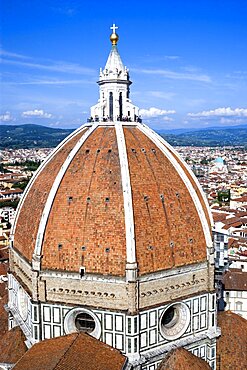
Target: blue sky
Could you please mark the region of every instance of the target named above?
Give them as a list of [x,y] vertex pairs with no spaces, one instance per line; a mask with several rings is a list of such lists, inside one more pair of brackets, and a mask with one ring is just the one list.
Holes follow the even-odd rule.
[[118,48],[124,64],[130,69],[131,84],[131,98],[134,104],[139,106],[145,122],[155,129],[165,129],[187,127],[229,126],[247,123],[247,0],[225,0],[165,1],[127,1],[30,0],[1,0],[1,76],[2,80],[0,118],[2,124],[36,123],[53,127],[77,127],[84,123],[90,112],[90,107],[98,101],[98,87],[96,83],[100,67],[104,67],[111,47],[109,39],[111,24],[115,23],[119,26],[118,33],[120,37]]

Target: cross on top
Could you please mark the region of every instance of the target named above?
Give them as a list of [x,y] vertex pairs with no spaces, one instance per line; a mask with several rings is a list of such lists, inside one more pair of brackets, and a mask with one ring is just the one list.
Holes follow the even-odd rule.
[[115,30],[119,28],[117,27],[114,23],[112,27],[109,28],[113,30],[113,33],[117,33],[114,31],[117,31]]

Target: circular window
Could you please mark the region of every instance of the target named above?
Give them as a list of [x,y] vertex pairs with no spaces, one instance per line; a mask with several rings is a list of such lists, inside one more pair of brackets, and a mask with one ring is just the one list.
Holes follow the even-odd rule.
[[99,338],[101,334],[101,326],[98,317],[91,311],[85,309],[79,308],[74,308],[67,313],[65,317],[64,324],[64,329],[66,334],[69,334],[75,332],[81,332],[88,333],[94,337],[98,339],[100,339]]
[[166,339],[171,340],[178,338],[183,335],[187,328],[189,324],[190,319],[190,315],[189,308],[183,303],[176,303],[167,307],[161,316],[160,321],[160,329],[161,333]]
[[75,319],[75,325],[78,331],[83,332],[91,333],[92,332],[95,330],[95,322],[93,317],[87,313],[86,312],[82,312],[77,315]]

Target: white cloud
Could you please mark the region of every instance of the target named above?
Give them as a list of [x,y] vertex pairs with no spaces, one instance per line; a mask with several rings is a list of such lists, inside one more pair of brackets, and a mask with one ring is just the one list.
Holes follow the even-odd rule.
[[152,107],[148,109],[140,109],[140,111],[139,112],[142,117],[151,118],[159,116],[164,116],[168,114],[174,114],[177,112],[174,110],[163,110],[158,108]]
[[174,121],[171,117],[165,116],[161,118],[163,119],[162,120],[167,122],[171,122]]
[[4,57],[8,57],[22,59],[31,59],[31,58],[24,55],[19,54],[11,52],[1,49],[0,50],[0,55]]
[[95,75],[95,72],[93,69],[85,67],[80,66],[79,64],[60,61],[52,61],[48,64],[35,63],[31,62],[24,62],[19,60],[15,60],[3,59],[0,61],[5,64],[20,66],[35,69],[45,70],[49,71],[66,73],[75,74]]
[[172,92],[155,91],[149,91],[148,93],[152,96],[163,99],[167,100],[171,100],[176,94]]
[[230,118],[222,117],[220,119],[220,123],[223,124],[239,124],[246,123],[246,119],[244,118],[240,118],[234,117]]
[[222,108],[217,108],[213,110],[198,112],[200,113],[188,113],[188,116],[193,117],[235,117],[233,116],[242,117],[247,117],[247,109],[245,108],[237,108],[233,109],[229,107],[225,108],[224,107]]
[[84,79],[69,80],[49,79],[35,79],[37,80],[33,80],[21,82],[2,82],[2,84],[7,85],[69,85],[80,84],[95,84],[95,82],[93,81],[88,80]]
[[180,57],[176,55],[168,55],[164,56],[164,59],[173,60],[181,59],[180,58]]
[[91,68],[82,66],[77,63],[72,63],[64,61],[60,61],[54,60],[44,59],[40,61],[28,56],[19,54],[18,53],[10,52],[0,48],[1,63],[3,64],[19,66],[28,68],[32,69],[43,70],[61,73],[66,73],[74,75],[86,75],[91,76],[95,75],[96,71]]
[[132,68],[131,70],[137,73],[148,74],[158,75],[162,76],[166,78],[178,80],[190,80],[202,82],[207,82],[207,83],[211,82],[211,80],[210,76],[203,74],[201,74],[178,72],[162,69],[142,69]]
[[5,112],[4,114],[0,115],[0,121],[5,122],[9,122],[14,120],[14,119],[11,115],[9,111]]
[[35,109],[33,110],[26,111],[22,113],[22,117],[29,118],[29,117],[46,118],[52,118],[52,114],[45,112],[41,109],[42,110]]

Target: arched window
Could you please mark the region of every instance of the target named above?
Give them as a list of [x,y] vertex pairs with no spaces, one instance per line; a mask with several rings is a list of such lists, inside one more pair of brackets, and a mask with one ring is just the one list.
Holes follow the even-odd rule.
[[238,301],[237,303],[236,301],[236,309],[237,311],[241,311],[242,309],[242,307],[243,303]]
[[113,120],[113,94],[111,91],[109,94],[109,116],[110,120]]
[[123,112],[122,107],[122,92],[120,92],[119,95],[119,114],[120,122],[122,119]]

